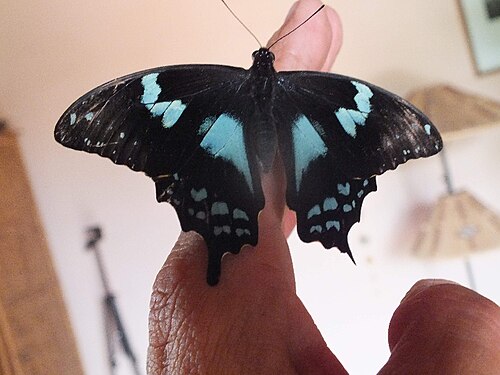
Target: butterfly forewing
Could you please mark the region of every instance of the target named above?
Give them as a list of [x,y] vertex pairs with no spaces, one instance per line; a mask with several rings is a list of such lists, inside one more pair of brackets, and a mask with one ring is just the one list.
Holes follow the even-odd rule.
[[194,67],[186,66],[163,67],[133,74],[109,82],[91,91],[76,101],[63,115],[56,126],[55,133],[56,140],[68,147],[93,153],[109,158],[117,164],[124,164],[135,170],[141,170],[150,175],[173,173],[198,146],[200,138],[209,127],[203,125],[205,120],[221,114],[227,105],[227,99],[232,97],[237,89],[233,82],[242,80],[248,75],[244,69],[219,66],[203,65]]
[[442,141],[437,131],[428,118],[408,102],[397,96],[371,84],[345,76],[318,72],[284,72],[279,74],[280,86],[299,111],[297,115],[305,116],[319,136],[337,173],[348,178],[364,178],[380,174],[408,160],[433,155],[441,149]]

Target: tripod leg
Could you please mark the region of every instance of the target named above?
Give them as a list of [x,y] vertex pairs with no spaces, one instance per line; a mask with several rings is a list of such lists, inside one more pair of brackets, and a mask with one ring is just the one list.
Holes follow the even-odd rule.
[[110,373],[113,374],[115,373],[117,363],[116,362],[116,355],[115,348],[116,344],[115,339],[116,341],[115,332],[114,317],[112,312],[109,307],[105,298],[103,306],[104,314],[105,333],[107,349],[109,366],[110,366]]
[[134,370],[134,374],[140,375],[136,359],[131,347],[124,327],[119,314],[114,295],[112,293],[108,293],[106,297],[106,303],[108,310],[112,315],[114,322],[115,327],[117,331],[122,348],[125,353],[129,359],[131,363]]

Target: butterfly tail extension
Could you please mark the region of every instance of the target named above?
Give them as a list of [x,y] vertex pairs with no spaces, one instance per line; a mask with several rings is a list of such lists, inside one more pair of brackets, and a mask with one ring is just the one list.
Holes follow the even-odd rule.
[[222,254],[218,250],[216,246],[212,245],[207,245],[208,249],[208,265],[207,269],[206,280],[208,285],[213,286],[217,285],[220,279],[221,271]]

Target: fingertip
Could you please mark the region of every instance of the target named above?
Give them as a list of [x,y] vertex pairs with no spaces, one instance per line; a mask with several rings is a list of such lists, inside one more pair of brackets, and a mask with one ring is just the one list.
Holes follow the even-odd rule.
[[460,285],[455,282],[443,279],[423,279],[414,284],[402,299],[400,305],[413,298],[414,298],[422,292],[431,287],[439,285],[451,284],[452,285]]
[[430,373],[429,369],[433,369],[432,373],[455,373],[457,368],[470,369],[462,373],[483,373],[480,369],[500,368],[500,352],[493,348],[498,348],[500,344],[500,309],[494,302],[467,288],[447,280],[424,280],[414,284],[394,313],[390,323],[388,335],[391,357],[379,374],[409,373],[403,369],[411,369],[420,373]]
[[[329,70],[341,46],[342,34],[342,30],[339,16],[331,7],[325,7],[324,9],[308,21],[298,30],[275,45],[272,49],[276,57],[276,61],[275,66],[277,70]],[[284,23],[271,39],[269,44],[288,32],[312,15],[323,4],[318,0],[299,0],[292,7]]]
[[331,38],[330,48],[326,59],[321,70],[324,71],[329,71],[336,59],[342,46],[343,38],[343,32],[341,20],[339,15],[333,8],[328,8],[327,15],[331,30],[332,35]]
[[427,279],[419,281],[413,285],[403,298],[394,313],[390,322],[388,336],[391,351],[405,335],[409,327],[413,326],[415,322],[431,321],[430,317],[440,319],[442,313],[451,307],[452,301],[462,294],[463,290],[467,289],[451,281],[439,279]]

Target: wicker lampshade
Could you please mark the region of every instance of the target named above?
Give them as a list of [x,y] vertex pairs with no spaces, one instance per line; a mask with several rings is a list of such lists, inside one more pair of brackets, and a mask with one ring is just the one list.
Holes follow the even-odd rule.
[[486,128],[500,126],[500,103],[474,94],[467,93],[447,85],[437,85],[412,92],[407,99],[425,113],[432,121],[436,125],[445,141],[452,139],[469,135],[473,132]]
[[[414,247],[414,253],[419,256],[437,258],[456,256],[464,256],[484,250],[500,247],[500,219],[497,215],[482,204],[468,192],[456,192],[452,184],[445,153],[440,152],[448,194],[441,197],[433,208],[430,216],[422,226],[420,233]],[[446,85],[438,85],[414,92],[407,98],[429,117],[439,130],[445,142],[458,138],[471,135],[480,130],[493,127],[500,126],[500,103],[475,95],[467,93]]]
[[434,207],[429,218],[422,226],[414,248],[414,253],[420,257],[444,258],[468,255],[477,252],[500,247],[500,218],[467,192],[463,191],[457,193],[449,194],[442,196]]

